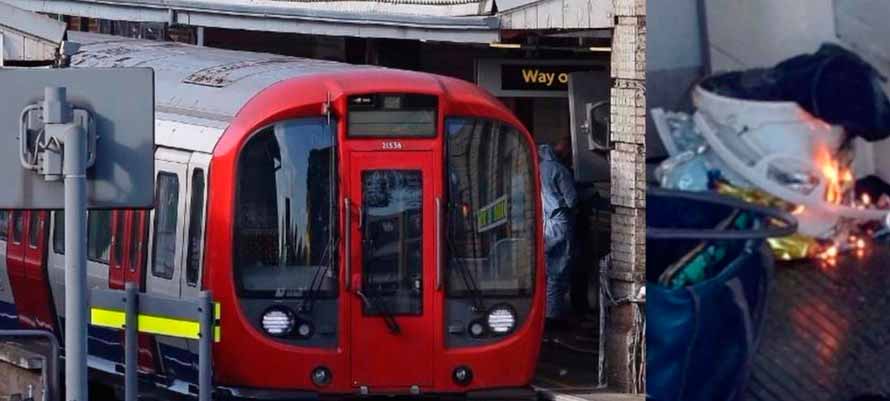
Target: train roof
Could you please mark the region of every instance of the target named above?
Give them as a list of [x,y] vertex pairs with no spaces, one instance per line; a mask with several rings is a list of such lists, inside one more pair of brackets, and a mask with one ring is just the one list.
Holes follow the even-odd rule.
[[71,61],[72,67],[109,68],[130,67],[151,67],[155,74],[156,112],[189,116],[209,120],[228,122],[235,116],[245,103],[262,90],[279,81],[304,75],[363,69],[382,69],[382,67],[355,65],[337,62],[260,53],[194,46],[180,43],[151,41],[82,32],[68,32],[68,39],[83,45]]

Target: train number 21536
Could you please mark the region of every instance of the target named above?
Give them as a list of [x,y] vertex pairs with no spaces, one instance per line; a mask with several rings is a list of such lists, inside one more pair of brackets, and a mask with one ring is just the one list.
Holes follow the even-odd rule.
[[401,150],[403,147],[402,143],[398,141],[383,141],[382,144],[382,148],[385,150]]

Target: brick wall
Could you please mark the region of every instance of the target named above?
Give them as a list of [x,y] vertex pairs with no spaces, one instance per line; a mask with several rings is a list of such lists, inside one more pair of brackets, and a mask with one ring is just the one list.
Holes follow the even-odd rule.
[[[645,231],[646,89],[645,84],[646,50],[646,0],[614,0],[616,24],[613,37],[611,71],[613,86],[611,90],[611,139],[613,147],[610,153],[612,221],[611,268],[608,274],[613,298],[618,299],[634,297],[645,283]],[[606,339],[607,380],[612,389],[623,392],[638,392],[644,390],[645,362],[639,359],[639,349],[645,342],[645,338],[640,339],[641,328],[638,323],[646,310],[633,304],[624,303],[612,307],[609,312]]]

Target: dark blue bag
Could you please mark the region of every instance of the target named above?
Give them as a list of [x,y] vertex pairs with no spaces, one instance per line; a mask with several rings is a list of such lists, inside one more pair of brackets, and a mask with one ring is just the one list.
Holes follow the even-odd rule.
[[[650,190],[647,199],[647,300],[646,304],[647,372],[647,394],[652,399],[663,401],[714,401],[742,399],[753,356],[756,349],[771,281],[773,258],[763,239],[768,237],[785,236],[796,231],[796,221],[785,213],[752,205],[711,193],[697,193],[661,190]],[[663,273],[703,244],[720,248],[725,255],[708,267],[709,275],[703,280],[688,286],[676,288],[664,283]],[[733,216],[746,217],[748,228],[714,228]],[[769,219],[785,221],[785,226],[770,228]]]

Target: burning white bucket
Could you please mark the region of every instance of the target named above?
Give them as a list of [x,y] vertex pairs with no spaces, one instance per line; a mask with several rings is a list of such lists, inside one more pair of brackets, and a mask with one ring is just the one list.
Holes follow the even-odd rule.
[[[817,152],[827,152],[834,155],[843,143],[844,133],[841,127],[831,125],[811,115],[794,102],[782,101],[760,101],[743,99],[725,96],[706,89],[709,80],[706,80],[693,91],[693,102],[699,113],[703,114],[714,124],[718,138],[740,158],[752,164],[767,156],[777,154],[788,154],[810,161],[815,160]],[[719,75],[710,79],[720,79]]]
[[794,102],[764,101],[741,99],[722,95],[708,89],[709,81],[722,77],[718,75],[707,79],[694,90],[693,99],[698,111],[694,117],[696,128],[702,134],[709,149],[734,173],[746,180],[736,185],[752,185],[790,202],[804,206],[804,212],[799,216],[801,233],[813,236],[826,236],[839,217],[861,220],[884,220],[886,211],[860,209],[844,205],[839,183],[844,180],[852,181],[852,174],[835,160],[834,156],[842,144],[844,136],[843,130],[812,116]]

